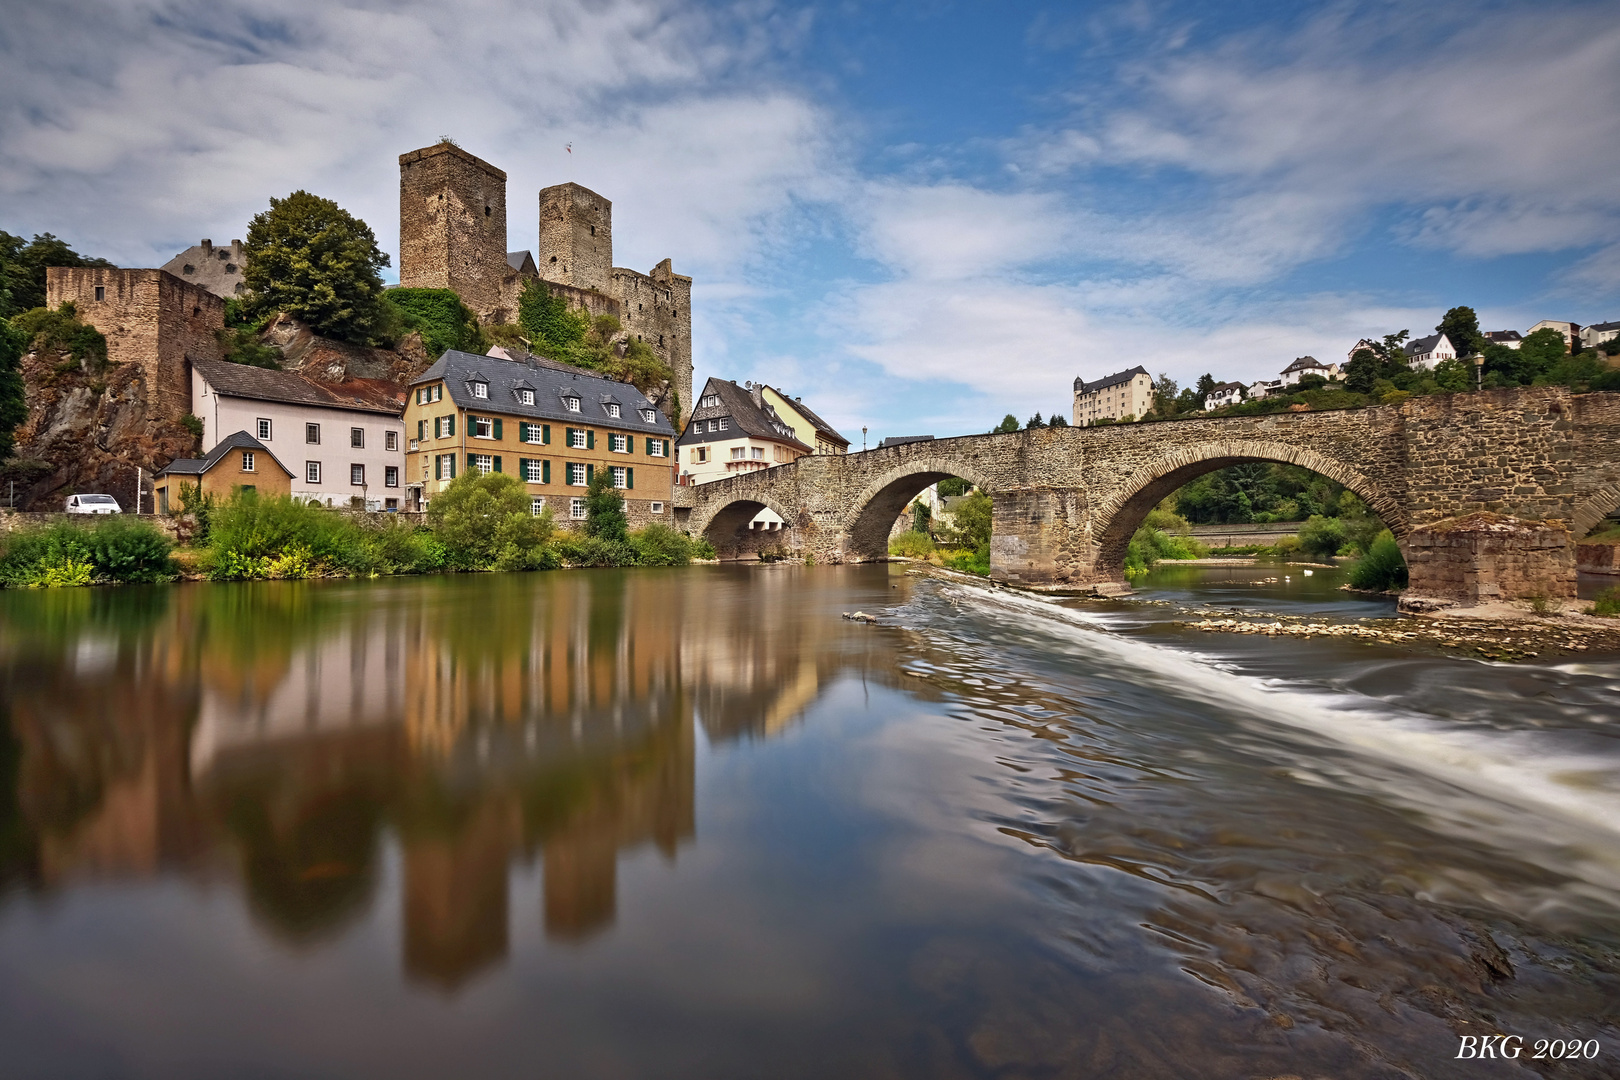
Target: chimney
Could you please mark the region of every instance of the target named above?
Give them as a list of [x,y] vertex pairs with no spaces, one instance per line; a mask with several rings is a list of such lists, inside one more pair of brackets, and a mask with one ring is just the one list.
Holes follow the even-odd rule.
[[211,257],[213,252],[213,245],[211,239],[201,239],[201,245],[204,251],[204,257],[207,258]]

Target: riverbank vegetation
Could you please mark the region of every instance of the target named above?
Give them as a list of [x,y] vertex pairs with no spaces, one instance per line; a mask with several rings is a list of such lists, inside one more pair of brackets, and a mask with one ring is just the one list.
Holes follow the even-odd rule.
[[152,583],[174,579],[179,571],[172,558],[173,545],[166,535],[151,523],[115,516],[93,518],[85,523],[61,522],[41,528],[23,529],[0,536],[0,586],[15,588],[47,588],[118,583]]
[[[980,576],[989,576],[989,546],[992,527],[992,499],[982,491],[972,491],[958,504],[947,520],[932,518],[925,504],[918,502],[913,509],[913,528],[890,539],[889,550],[891,555],[923,559],[951,569]],[[961,495],[970,486],[966,481],[952,478],[940,483],[941,494]]]
[[1201,558],[1208,554],[1208,548],[1191,535],[1190,523],[1169,506],[1171,500],[1167,499],[1150,511],[1129,542],[1124,562],[1124,569],[1128,577],[1141,576],[1151,570],[1158,562],[1166,560],[1185,560]]

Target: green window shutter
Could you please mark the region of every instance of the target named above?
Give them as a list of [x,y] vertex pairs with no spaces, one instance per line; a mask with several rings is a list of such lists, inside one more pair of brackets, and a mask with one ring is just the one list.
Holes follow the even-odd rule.
[[575,429],[568,427],[565,430],[565,446],[571,447],[573,443],[573,436]]
[[671,447],[670,440],[666,439],[663,442],[664,455],[667,459],[670,455],[670,451]]
[[527,422],[519,421],[518,439],[520,443],[526,443],[528,440],[528,426]]
[[417,427],[418,433],[418,441],[423,441],[425,438],[425,420],[419,418]]
[[587,449],[594,449],[595,444],[594,439],[594,429],[589,429],[587,432]]
[[651,457],[653,450],[654,440],[650,437],[646,437],[646,453]]
[[499,440],[503,439],[503,423],[501,418],[498,417],[493,419],[493,434],[495,439]]
[[493,472],[498,473],[502,472],[502,457],[498,455],[493,457]]
[[457,458],[455,454],[448,455],[449,463],[450,479],[454,480],[456,476],[457,464]]
[[448,437],[454,437],[456,433],[455,428],[456,417],[455,414],[450,414],[447,419],[448,421]]
[[590,464],[586,464],[586,481],[588,486],[593,481],[594,477],[594,465]]
[[627,481],[626,486],[628,490],[634,490],[634,471],[633,467],[629,467],[626,469],[627,475],[626,479]]
[[542,483],[547,484],[551,483],[551,462],[548,460],[542,460],[541,467]]
[[549,444],[551,441],[551,434],[549,425],[542,425],[542,444]]

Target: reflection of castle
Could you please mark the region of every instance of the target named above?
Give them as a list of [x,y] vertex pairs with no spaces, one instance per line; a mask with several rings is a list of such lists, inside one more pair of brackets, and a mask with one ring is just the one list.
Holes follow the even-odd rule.
[[[1,686],[19,759],[14,793],[0,780],[0,833],[15,806],[31,839],[26,857],[0,847],[0,861],[22,858],[41,886],[65,887],[82,878],[142,876],[177,870],[238,878],[259,921],[283,938],[309,942],[339,932],[367,911],[383,883],[382,845],[396,838],[401,852],[404,969],[412,977],[453,990],[508,952],[510,866],[539,859],[543,869],[543,927],[553,941],[583,941],[613,924],[619,853],[650,844],[670,859],[694,832],[694,705],[710,738],[772,734],[799,717],[843,658],[818,638],[832,624],[813,618],[758,619],[758,606],[716,602],[716,587],[745,587],[754,604],[774,605],[804,590],[779,573],[736,582],[712,575],[582,573],[511,577],[496,575],[373,587],[362,607],[352,586],[263,585],[173,590],[138,624],[90,634],[69,619],[58,637],[17,638],[0,623],[0,657],[14,672]],[[137,598],[131,593],[103,597],[115,606]]]

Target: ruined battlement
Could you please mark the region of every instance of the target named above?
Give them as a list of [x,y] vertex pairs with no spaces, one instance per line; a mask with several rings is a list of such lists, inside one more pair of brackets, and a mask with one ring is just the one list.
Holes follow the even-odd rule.
[[609,290],[612,271],[612,201],[576,183],[571,182],[544,188],[539,193],[538,265],[541,276],[547,280],[584,289]]

